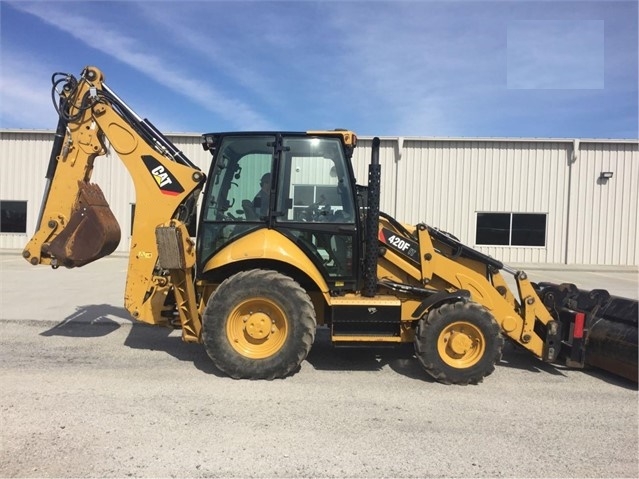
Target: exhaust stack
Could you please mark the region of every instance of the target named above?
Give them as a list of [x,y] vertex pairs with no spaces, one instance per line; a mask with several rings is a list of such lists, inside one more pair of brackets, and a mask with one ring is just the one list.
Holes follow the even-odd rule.
[[365,245],[364,284],[362,295],[368,297],[374,297],[377,291],[377,265],[379,253],[378,233],[379,223],[379,210],[380,196],[381,174],[381,166],[379,163],[379,158],[380,138],[374,137],[372,145],[371,162],[369,166],[368,191],[368,210],[366,220],[366,232]]

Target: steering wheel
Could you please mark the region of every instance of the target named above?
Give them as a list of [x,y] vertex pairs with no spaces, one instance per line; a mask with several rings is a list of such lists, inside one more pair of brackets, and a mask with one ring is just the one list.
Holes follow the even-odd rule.
[[302,212],[301,219],[302,221],[311,222],[323,222],[330,221],[329,217],[333,214],[331,209],[329,205],[322,206],[322,203],[318,202],[310,205]]

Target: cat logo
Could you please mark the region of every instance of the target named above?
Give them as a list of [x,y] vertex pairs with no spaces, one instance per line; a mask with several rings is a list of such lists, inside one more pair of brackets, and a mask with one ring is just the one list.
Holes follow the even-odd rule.
[[172,183],[170,176],[165,171],[163,166],[159,165],[151,171],[155,178],[156,182],[158,182],[159,186],[162,187],[166,186]]
[[143,155],[142,159],[163,194],[172,196],[176,196],[183,192],[184,190],[175,177],[155,158],[149,155]]

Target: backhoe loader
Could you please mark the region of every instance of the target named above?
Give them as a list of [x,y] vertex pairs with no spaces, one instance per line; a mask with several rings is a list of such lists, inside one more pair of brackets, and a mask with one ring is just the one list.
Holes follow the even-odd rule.
[[[374,139],[367,186],[357,185],[350,162],[358,137],[348,130],[293,132],[226,132],[203,134],[202,145],[213,157],[208,174],[198,168],[146,119],[142,119],[108,87],[99,68],[86,67],[78,79],[69,74],[53,74],[54,105],[60,115],[47,173],[47,184],[35,233],[22,253],[29,263],[71,268],[82,266],[112,253],[120,243],[120,228],[99,186],[90,182],[95,161],[115,161],[115,155],[104,156],[112,149],[128,169],[136,190],[136,209],[132,229],[124,305],[136,321],[181,329],[183,341],[202,343],[216,367],[233,378],[270,379],[293,375],[310,351],[318,327],[327,327],[334,346],[375,346],[414,343],[415,356],[426,372],[440,382],[450,384],[477,384],[493,371],[507,339],[545,362],[561,362],[577,368],[592,364],[637,381],[637,302],[578,290],[573,285],[532,284],[525,274],[465,245],[450,234],[426,224],[407,225],[380,211],[379,138]],[[509,287],[502,273],[513,275],[517,288],[516,295]],[[197,234],[194,240],[186,226],[197,217]]]

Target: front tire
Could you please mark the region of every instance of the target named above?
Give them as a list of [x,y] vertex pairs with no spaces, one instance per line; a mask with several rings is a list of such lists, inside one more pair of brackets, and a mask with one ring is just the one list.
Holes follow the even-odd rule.
[[447,384],[477,384],[494,371],[495,364],[501,359],[501,352],[504,342],[500,329],[492,315],[483,307],[475,303],[458,302],[444,305],[430,311],[428,315],[419,321],[415,337],[415,346],[416,356],[426,371],[438,381]]
[[315,336],[316,326],[315,312],[309,296],[292,278],[271,270],[250,270],[238,273],[224,281],[209,298],[203,317],[203,340],[206,351],[217,368],[236,379],[271,379],[285,377],[296,371],[309,352]]

